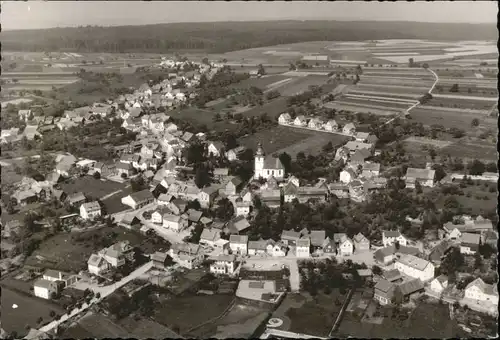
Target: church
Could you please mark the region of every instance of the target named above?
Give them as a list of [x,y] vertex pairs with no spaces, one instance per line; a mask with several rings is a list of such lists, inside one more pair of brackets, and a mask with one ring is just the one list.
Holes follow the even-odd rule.
[[254,171],[254,179],[264,178],[266,180],[273,177],[277,180],[283,180],[285,175],[284,171],[284,167],[279,158],[269,157],[265,158],[265,153],[262,147],[261,143],[259,143],[255,156]]

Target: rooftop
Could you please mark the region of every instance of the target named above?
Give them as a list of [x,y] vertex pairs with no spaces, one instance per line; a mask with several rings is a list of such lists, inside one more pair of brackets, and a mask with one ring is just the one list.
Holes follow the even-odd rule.
[[408,266],[416,269],[420,271],[423,271],[430,263],[429,261],[419,258],[415,256],[411,255],[407,254],[409,255],[404,255],[399,258],[398,261],[399,262]]

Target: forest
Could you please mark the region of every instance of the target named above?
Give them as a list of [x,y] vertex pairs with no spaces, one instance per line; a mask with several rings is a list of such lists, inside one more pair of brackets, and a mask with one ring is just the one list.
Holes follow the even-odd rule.
[[40,30],[20,30],[4,31],[0,33],[3,51],[40,51],[101,52],[113,53],[132,52],[153,52],[158,53],[188,51],[201,51],[218,53],[259,47],[310,41],[341,41],[391,39],[428,39],[449,41],[468,40],[497,40],[496,25],[490,24],[429,23],[405,22],[373,22],[303,21],[271,21],[267,22],[228,22],[206,23],[177,23],[136,26],[122,26],[108,27],[92,26],[68,28],[55,28]]

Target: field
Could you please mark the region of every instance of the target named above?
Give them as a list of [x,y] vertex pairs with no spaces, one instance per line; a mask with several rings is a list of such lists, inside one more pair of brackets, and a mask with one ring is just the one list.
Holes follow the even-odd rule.
[[326,84],[328,77],[324,76],[309,75],[304,77],[300,77],[292,81],[286,83],[278,88],[278,91],[284,96],[292,96],[304,92],[308,90],[310,86],[320,86]]
[[83,176],[66,182],[60,183],[62,190],[68,195],[79,192],[83,192],[88,198],[99,199],[113,193],[117,192],[116,194],[121,197],[125,196],[121,192],[126,186],[123,184],[107,180],[98,180],[90,176]]
[[390,308],[386,311],[388,316],[383,318],[383,321],[381,325],[361,321],[360,317],[348,312],[345,315],[335,336],[342,338],[347,336],[351,336],[357,338],[397,338],[401,339],[410,338],[442,338],[459,337],[463,337],[463,333],[458,327],[455,321],[449,319],[448,305],[442,305],[422,303],[412,312],[410,317],[402,321],[390,318],[391,312]]
[[162,308],[155,310],[155,314],[154,319],[160,323],[165,324],[170,328],[179,327],[181,335],[190,329],[212,319],[222,314],[234,298],[229,295],[214,295],[210,296],[200,295],[197,296],[176,297],[165,302]]
[[267,75],[260,78],[251,78],[243,81],[237,84],[231,85],[232,87],[237,88],[249,88],[253,86],[254,86],[261,89],[261,90],[265,90],[271,85],[280,81],[282,81],[291,78],[284,75]]
[[260,131],[251,136],[244,137],[240,139],[241,144],[256,151],[257,143],[261,142],[264,149],[268,155],[286,152],[293,157],[301,151],[307,154],[315,154],[321,150],[321,147],[331,141],[334,146],[340,144],[347,139],[345,136],[323,132],[319,132],[289,127],[277,126],[271,129]]
[[[31,328],[37,328],[37,318],[42,317],[44,323],[49,322],[54,319],[50,315],[51,310],[62,316],[66,312],[56,305],[49,302],[43,299],[38,298],[19,293],[7,288],[2,287],[1,302],[2,329],[9,333],[16,332],[17,334],[16,338],[21,338],[29,332],[28,326]],[[14,304],[18,307],[13,308]]]
[[419,122],[425,125],[430,126],[434,124],[438,124],[442,125],[446,128],[470,129],[471,123],[474,118],[477,118],[481,124],[493,128],[496,126],[496,121],[494,118],[484,117],[485,115],[473,114],[456,110],[452,111],[435,109],[431,110],[417,107],[410,111],[410,116],[412,121]]
[[343,110],[352,112],[371,113],[375,115],[385,116],[397,114],[402,110],[391,106],[388,107],[384,106],[383,108],[377,105],[364,106],[358,105],[354,102],[350,102],[346,103],[339,101],[330,102],[323,105],[328,108],[339,110]]

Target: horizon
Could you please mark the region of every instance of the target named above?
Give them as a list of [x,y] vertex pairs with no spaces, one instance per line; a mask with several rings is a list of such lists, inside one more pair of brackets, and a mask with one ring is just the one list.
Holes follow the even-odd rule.
[[[3,31],[28,30],[38,30],[56,28],[70,28],[86,26],[111,27],[128,26],[140,26],[181,23],[256,22],[291,21],[409,22],[418,23],[453,24],[493,24],[497,22],[498,7],[495,2],[475,2],[471,1],[451,2],[356,2],[285,2],[281,1],[271,2],[227,2],[223,1],[207,2],[190,1],[184,2],[135,2],[124,1],[108,2],[83,1],[59,2],[22,2],[2,1],[1,23]],[[74,16],[75,11],[80,15]]]

